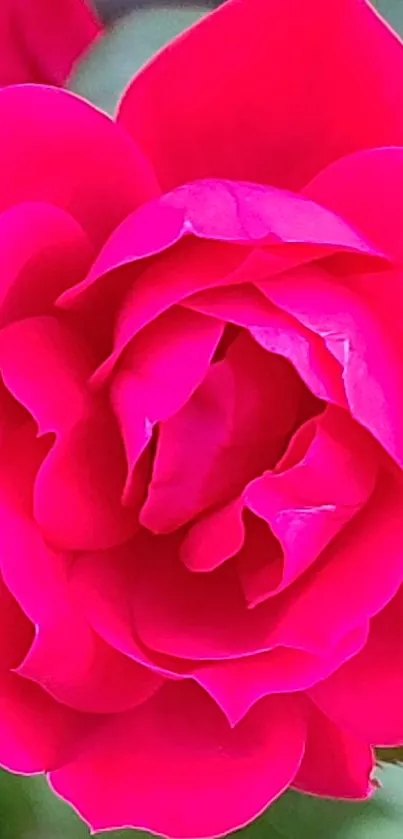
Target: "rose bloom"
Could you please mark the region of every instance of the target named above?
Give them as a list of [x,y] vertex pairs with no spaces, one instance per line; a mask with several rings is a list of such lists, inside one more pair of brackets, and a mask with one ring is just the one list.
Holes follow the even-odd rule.
[[70,72],[74,63],[88,47],[101,30],[101,25],[85,0],[0,0],[0,86],[19,83],[32,82],[59,85],[63,84]]
[[290,786],[315,795],[362,799],[373,791],[373,746],[403,743],[403,474],[403,168],[403,46],[363,0],[231,0],[162,51],[130,84],[114,121],[79,98],[56,88],[17,85],[0,91],[1,146],[0,517],[1,619],[0,678],[0,762],[14,773],[48,772],[51,785],[96,830],[130,825],[177,838],[216,836],[248,823]]

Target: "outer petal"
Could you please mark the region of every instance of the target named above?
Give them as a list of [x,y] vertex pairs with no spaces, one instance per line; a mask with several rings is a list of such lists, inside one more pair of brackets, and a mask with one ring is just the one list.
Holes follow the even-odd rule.
[[101,30],[101,26],[86,0],[58,0],[57,4],[51,0],[2,0],[0,15],[0,85],[32,82],[62,85],[69,73],[74,62],[98,34]]
[[0,677],[0,764],[11,771],[27,774],[42,772],[63,765],[75,756],[95,726],[94,718],[84,714],[80,714],[58,703],[37,685],[15,674],[8,674]]
[[0,146],[1,209],[22,201],[45,201],[69,211],[82,225],[98,246],[124,217],[143,201],[155,195],[157,189],[155,179],[149,164],[131,139],[110,119],[84,101],[65,91],[47,87],[24,85],[0,89],[0,120],[2,127]]
[[368,642],[360,654],[342,668],[327,681],[313,689],[311,695],[315,703],[336,723],[363,740],[378,745],[395,745],[403,742],[403,674],[401,665],[403,638],[403,587],[393,600],[372,622]]
[[[293,781],[302,757],[305,738],[305,726],[298,701],[294,698],[272,697],[260,702],[235,729],[231,729],[215,703],[196,685],[182,683],[168,686],[137,711],[111,719],[78,759],[50,776],[52,788],[74,805],[93,830],[130,826],[152,831],[176,839],[216,836],[243,826],[256,816]],[[155,806],[155,789],[158,789],[158,807]]]
[[[116,651],[98,637],[77,612],[69,592],[66,558],[54,553],[45,545],[37,528],[21,514],[9,507],[3,502],[0,509],[2,530],[0,539],[2,572],[9,590],[36,626],[36,637],[21,665],[21,657],[13,663],[18,667],[18,673],[37,682],[59,701],[78,710],[99,713],[110,713],[125,710],[139,704],[156,690],[162,682],[160,677]],[[17,635],[15,639],[16,653],[21,649],[21,638]],[[9,606],[5,617],[10,618]],[[20,627],[14,619],[15,629]],[[27,652],[26,645],[23,654]]]
[[[263,0],[232,0],[169,45],[135,77],[121,104],[119,118],[151,158],[164,189],[200,177],[240,178],[297,189],[328,163],[348,152],[377,145],[400,144],[403,140],[403,120],[399,79],[402,75],[403,53],[400,43],[363,0],[284,0],[280,3]],[[158,102],[158,109],[149,109],[150,99]]]
[[365,740],[358,740],[348,732],[338,727],[312,705],[310,710],[305,754],[293,785],[296,789],[316,795],[349,799],[365,799],[370,795],[374,788],[370,781],[371,775],[374,768],[374,757],[371,749]]

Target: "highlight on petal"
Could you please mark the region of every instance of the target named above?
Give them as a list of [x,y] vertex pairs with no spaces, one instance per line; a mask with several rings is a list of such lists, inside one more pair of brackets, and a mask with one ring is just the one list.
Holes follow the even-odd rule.
[[[293,697],[269,697],[257,704],[239,725],[232,729],[219,708],[198,685],[182,682],[166,686],[136,711],[109,718],[88,747],[83,749],[78,758],[50,775],[51,785],[58,794],[72,803],[94,831],[125,825],[155,832],[178,839],[223,834],[246,824],[261,812],[292,783],[301,761],[305,742],[305,722],[298,699]],[[155,789],[159,791],[157,808],[155,802]]]
[[403,391],[403,370],[401,362],[402,347],[401,330],[392,312],[391,293],[396,291],[396,312],[403,312],[400,271],[385,272],[382,282],[378,276],[360,278],[350,277],[344,283],[315,265],[285,274],[278,280],[272,278],[258,282],[259,287],[269,300],[295,317],[306,327],[322,337],[328,349],[343,367],[343,380],[348,403],[352,416],[373,434],[386,450],[399,464],[403,464],[403,407],[401,395]]
[[[174,255],[179,258],[175,247],[181,239],[190,235],[211,242],[225,242],[229,247],[222,256],[228,261],[232,254],[238,257],[238,264],[248,257],[243,251],[244,247],[266,249],[254,257],[253,273],[245,275],[245,280],[251,282],[256,274],[262,278],[278,271],[339,251],[352,253],[364,260],[368,269],[377,268],[385,262],[383,254],[339,216],[320,205],[298,194],[254,183],[216,180],[203,180],[185,185],[139,207],[121,223],[106,242],[83,282],[63,293],[59,305],[68,306],[74,305],[100,282],[105,287],[106,277],[110,272],[132,265],[145,257],[155,256],[174,246]],[[181,297],[213,284],[197,282],[202,267],[196,264],[192,270],[193,277],[181,278],[185,285]],[[169,255],[168,263],[157,261],[157,270],[171,271]],[[212,265],[216,277],[215,286],[220,276],[219,264]],[[208,253],[201,258],[206,262]],[[175,269],[180,272],[180,263]],[[119,334],[119,345],[123,338]]]
[[[374,442],[365,431],[359,428],[347,414],[329,405],[324,412],[298,429],[287,453],[272,472],[268,471],[248,485],[243,495],[244,503],[249,510],[265,521],[280,544],[283,552],[283,569],[278,585],[261,590],[261,598],[281,591],[307,570],[332,540],[365,504],[371,495],[374,488],[379,467],[379,453]],[[253,572],[253,558],[248,551],[243,563],[243,571],[246,581]],[[293,462],[299,439],[305,447],[298,460]],[[262,541],[262,551],[254,544],[252,554],[261,553],[265,546]]]
[[277,598],[259,607],[259,619],[268,622],[276,616],[270,635],[272,642],[289,646],[295,646],[319,653],[338,643],[345,634],[382,610],[398,590],[402,579],[400,536],[401,507],[403,488],[401,475],[394,470],[380,472],[375,489],[366,505],[331,543],[324,552],[319,562],[303,578]]

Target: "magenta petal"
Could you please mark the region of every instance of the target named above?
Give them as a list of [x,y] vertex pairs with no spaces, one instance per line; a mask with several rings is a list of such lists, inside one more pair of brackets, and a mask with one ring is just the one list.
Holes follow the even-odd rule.
[[74,757],[94,728],[93,718],[76,712],[58,703],[37,685],[15,674],[8,674],[0,676],[0,765],[13,772],[28,774],[46,771],[63,765]]
[[[161,678],[118,652],[98,637],[85,620],[78,614],[69,590],[67,560],[49,549],[44,543],[37,529],[27,518],[2,508],[1,558],[2,572],[10,591],[36,626],[36,634],[32,646],[24,648],[25,659],[15,661],[19,674],[37,682],[57,700],[77,710],[99,713],[111,713],[134,707],[153,693],[163,683]],[[18,634],[14,640],[17,647],[21,645]],[[16,632],[19,625],[14,622]]]
[[174,307],[163,314],[136,336],[127,349],[112,382],[111,391],[112,403],[122,431],[130,471],[151,435],[151,430],[155,423],[166,420],[183,406],[203,379],[223,331],[223,325],[216,320],[197,313],[188,312],[178,307]]
[[282,355],[292,363],[307,386],[318,398],[333,402],[342,406],[347,405],[342,378],[342,367],[327,349],[323,340],[314,333],[307,329],[297,320],[272,304],[251,284],[245,285],[231,286],[201,292],[185,299],[183,305],[195,311],[201,312],[241,326],[247,327],[256,341],[267,351]]
[[375,787],[371,782],[372,773],[375,767],[374,756],[367,742],[357,739],[346,730],[339,728],[316,708],[312,705],[310,710],[305,754],[293,785],[298,790],[320,796],[358,800],[369,798]]
[[[314,437],[297,463],[288,465],[287,454],[273,472],[267,472],[248,485],[243,496],[245,506],[255,514],[266,521],[282,547],[284,555],[284,567],[279,584],[272,589],[272,594],[286,587],[308,568],[331,541],[366,503],[374,488],[379,466],[379,456],[374,443],[368,435],[354,423],[347,414],[334,407],[328,407],[323,414],[309,421]],[[303,426],[297,431],[296,438],[306,434],[307,426]],[[244,577],[248,579],[248,562],[243,567]],[[298,443],[293,439],[290,454]]]
[[[138,529],[138,521],[135,509],[123,507],[121,500],[126,476],[126,466],[123,446],[117,429],[105,406],[94,402],[87,416],[58,437],[39,470],[35,481],[34,506],[35,518],[48,542],[59,549],[70,550],[105,549],[125,541]],[[137,507],[141,505],[145,492],[145,475],[140,472],[138,476]],[[132,501],[135,507],[136,499],[133,490]]]
[[[298,189],[330,162],[354,150],[379,145],[403,144],[403,128],[400,83],[403,60],[400,42],[375,14],[367,2],[349,0],[283,0],[279,3],[262,0],[235,0],[224,5],[162,51],[134,78],[122,101],[118,118],[152,160],[164,190],[200,177],[240,178]],[[150,101],[158,102],[158,108],[150,108]]]
[[349,731],[355,736],[373,744],[391,746],[403,742],[403,673],[400,665],[403,640],[403,587],[396,596],[372,622],[368,641],[361,653],[343,667],[327,681],[313,689],[311,695],[315,703],[337,724]]
[[[399,146],[386,148],[366,149],[333,162],[316,176],[303,190],[305,195],[339,213],[362,231],[386,253],[401,261],[403,254],[400,219],[403,211],[403,149]],[[380,207],[388,208],[386,212],[379,212]]]
[[[73,612],[69,603],[60,599],[53,601],[53,614],[49,614],[45,623],[39,626],[35,640],[26,657],[16,672],[39,684],[58,701],[78,711],[93,713],[117,713],[133,708],[149,698],[163,683],[163,679],[151,671],[118,652],[103,641]],[[53,596],[49,587],[48,596]]]
[[[159,192],[149,163],[126,133],[109,118],[80,98],[60,89],[35,85],[22,85],[0,89],[0,121],[2,126],[0,168],[2,187],[0,205],[1,209],[22,201],[44,201],[67,210],[82,226],[96,244],[100,245],[120,221],[138,205]],[[27,154],[26,139],[29,135],[29,154]]]
[[152,672],[164,676],[172,676],[171,671],[155,663],[153,653],[141,645],[137,633],[132,598],[132,592],[136,582],[136,565],[140,555],[145,549],[147,560],[151,557],[148,535],[140,532],[133,540],[118,548],[100,552],[92,551],[78,555],[71,569],[69,579],[70,592],[76,607],[87,623],[94,629],[97,634],[113,647],[140,664],[146,665]]
[[[401,361],[402,348],[401,333],[395,313],[402,313],[401,273],[392,271],[385,274],[385,281],[381,283],[378,275],[356,279],[343,284],[317,267],[311,266],[284,275],[280,281],[270,279],[257,283],[271,301],[300,320],[306,327],[322,336],[329,350],[342,365],[344,383],[348,404],[353,417],[368,429],[398,463],[403,463],[403,377]],[[393,302],[396,294],[396,310],[393,315]]]
[[0,671],[3,672],[17,667],[25,656],[32,642],[34,635],[34,626],[24,613],[6,586],[2,578],[0,576],[0,606],[2,626],[2,630],[0,636]]
[[236,725],[256,702],[267,695],[302,691],[325,678],[360,650],[365,643],[369,630],[365,626],[354,631],[326,656],[322,657],[296,649],[278,648],[269,652],[226,661],[202,664],[193,671],[194,678],[212,697],[222,709],[231,725]]
[[235,555],[242,547],[245,536],[245,531],[242,514],[243,504],[239,499],[229,504],[207,513],[199,518],[195,523],[191,525],[188,532],[181,545],[181,557],[186,567],[192,571],[207,572],[213,570],[229,558]]
[[0,15],[0,85],[37,82],[56,85],[64,84],[73,64],[88,47],[101,30],[101,26],[90,6],[83,0],[58,0],[57,7],[53,0],[3,0]]
[[[196,684],[178,683],[166,687],[136,711],[110,719],[77,760],[51,774],[51,783],[56,792],[72,803],[94,831],[125,825],[152,831],[177,839],[219,835],[242,826],[251,820],[292,783],[302,758],[305,738],[305,724],[298,701],[292,697],[271,697],[258,704],[235,729],[231,728],[213,701]],[[157,808],[155,802],[155,789],[159,791]]]
[[247,335],[242,334],[234,341],[223,360],[213,365],[201,385],[181,411],[160,426],[152,478],[146,501],[141,512],[141,523],[156,533],[170,532],[188,521],[214,504],[225,504],[238,496],[248,481],[265,468],[274,465],[283,449],[285,437],[293,427],[298,412],[302,386],[291,366],[281,358],[264,352]]
[[78,223],[68,213],[54,205],[34,201],[20,203],[0,212],[0,326],[18,318],[48,313],[62,291],[74,282],[74,277],[78,281],[87,270],[93,255],[93,249],[88,237]]
[[82,418],[88,409],[88,398],[86,392],[86,386],[93,364],[90,351],[80,336],[53,317],[24,318],[0,330],[0,368],[3,379],[10,392],[31,413],[37,424],[39,434],[54,432],[58,434]]
[[[307,257],[300,250],[309,251],[309,259],[340,250],[357,254],[368,260],[368,271],[374,260],[377,266],[382,253],[336,214],[300,195],[252,183],[206,180],[185,185],[140,207],[126,218],[105,243],[86,278],[61,296],[60,305],[69,306],[88,292],[94,286],[103,284],[109,273],[131,265],[148,256],[155,256],[169,248],[174,252],[156,260],[148,271],[159,292],[158,298],[168,296],[173,303],[193,292],[219,283],[221,262],[226,261],[228,266],[224,275],[231,272],[230,262],[236,258],[231,270],[248,257],[248,253],[241,254],[245,247],[272,246],[255,258],[254,272],[263,277],[305,261]],[[192,257],[192,243],[186,248],[171,247],[190,234],[205,241],[200,257],[201,265],[190,262],[186,276],[179,277],[183,253]],[[214,257],[213,241],[228,245],[218,262],[208,265],[210,259]],[[180,278],[180,289],[167,287],[166,279],[160,289],[165,271],[172,275],[172,263],[177,286]],[[125,322],[119,324],[117,340],[118,348],[122,349],[127,326]],[[141,288],[132,290],[130,297],[130,309],[141,292]],[[254,276],[245,272],[245,279],[252,283]],[[203,268],[207,263],[209,275],[203,277]],[[267,262],[266,269],[262,274],[262,262]],[[132,323],[129,335],[134,332]],[[153,315],[163,310],[163,305]]]
[[403,498],[403,486],[399,473],[380,473],[376,488],[367,504],[332,542],[323,553],[320,561],[299,581],[274,600],[259,607],[268,621],[273,609],[278,610],[275,626],[270,636],[273,642],[324,653],[354,627],[367,622],[368,618],[382,610],[397,591],[402,580],[400,537],[401,507]]

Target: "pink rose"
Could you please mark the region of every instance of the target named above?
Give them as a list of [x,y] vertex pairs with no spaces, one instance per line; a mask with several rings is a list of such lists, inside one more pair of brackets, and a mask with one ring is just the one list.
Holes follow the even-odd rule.
[[131,825],[174,837],[212,837],[248,823],[290,785],[313,794],[358,799],[372,793],[373,745],[403,743],[403,546],[403,281],[403,110],[401,106],[403,47],[363,0],[231,0],[163,51],[135,80],[123,99],[116,122],[65,91],[29,86],[1,90],[0,341],[1,390],[0,555],[1,575],[0,762],[11,770],[25,773],[47,771],[53,787],[96,829]]
[[86,0],[1,0],[0,7],[0,85],[30,82],[58,85],[62,85],[69,74],[74,63],[88,47],[101,30],[101,26]]

